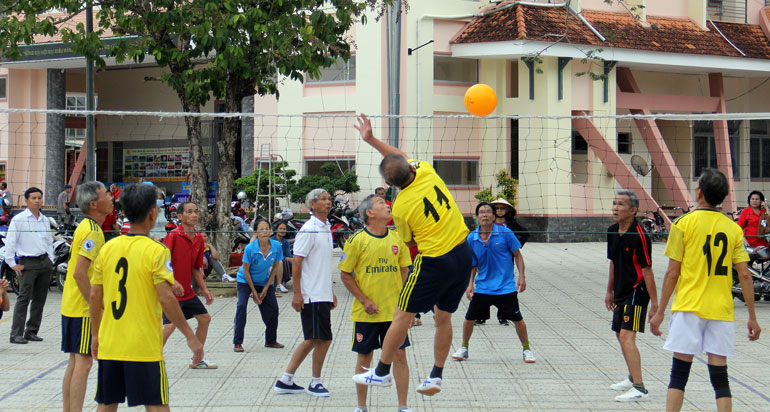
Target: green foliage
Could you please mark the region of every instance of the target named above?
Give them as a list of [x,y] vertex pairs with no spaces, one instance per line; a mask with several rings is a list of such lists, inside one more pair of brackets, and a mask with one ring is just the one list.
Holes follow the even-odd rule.
[[233,184],[233,191],[236,192],[244,191],[252,203],[256,205],[258,211],[266,210],[268,205],[267,198],[261,198],[257,199],[257,193],[264,195],[269,193],[271,180],[270,176],[271,172],[273,176],[273,187],[285,185],[287,187],[297,184],[294,178],[296,171],[292,169],[287,169],[288,162],[278,162],[273,166],[272,171],[262,170],[261,175],[259,169],[255,170],[253,174],[236,179]]
[[348,193],[360,191],[360,187],[357,183],[357,175],[353,172],[349,171],[341,172],[336,164],[328,161],[321,166],[322,171],[322,175],[310,175],[302,177],[297,183],[289,186],[290,200],[296,203],[301,203],[305,201],[305,197],[313,188],[324,188],[330,195],[334,196],[336,192],[341,191]]
[[503,198],[516,207],[517,201],[516,197],[518,185],[518,180],[510,176],[506,169],[502,169],[497,172],[495,176],[497,183],[497,188],[501,190],[496,194],[493,194],[491,187],[482,190],[475,195],[475,198],[481,202],[490,202],[498,198]]

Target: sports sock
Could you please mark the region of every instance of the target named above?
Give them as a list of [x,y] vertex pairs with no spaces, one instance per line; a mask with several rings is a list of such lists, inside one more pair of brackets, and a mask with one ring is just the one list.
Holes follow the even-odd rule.
[[291,385],[294,383],[293,380],[293,374],[286,373],[285,372],[280,380],[283,383],[287,385]]
[[530,345],[529,341],[522,343],[523,349],[523,350],[527,351],[525,350],[530,350]]
[[633,386],[634,388],[643,393],[646,393],[646,390],[643,383],[639,383],[639,384],[634,383]]
[[321,378],[312,377],[311,380],[311,386],[315,387],[316,386],[320,384],[321,384]]
[[442,378],[443,368],[444,367],[439,367],[435,365],[434,365],[432,370],[430,374],[430,378]]
[[390,373],[391,365],[389,364],[385,364],[381,361],[379,361],[377,366],[375,370],[375,374],[378,376],[385,376],[389,374]]
[[468,348],[469,346],[469,342],[463,342],[462,345],[463,347]]

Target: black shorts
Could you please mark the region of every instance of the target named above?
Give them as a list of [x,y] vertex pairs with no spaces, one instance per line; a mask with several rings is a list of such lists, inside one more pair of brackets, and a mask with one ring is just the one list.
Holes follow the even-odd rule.
[[414,313],[427,312],[433,309],[434,305],[440,310],[452,313],[456,311],[468,285],[472,263],[472,251],[468,243],[464,241],[446,254],[438,257],[427,257],[420,254],[415,258],[413,270],[403,287],[398,300],[398,308],[404,312]]
[[97,387],[95,399],[98,403],[107,405],[111,404],[122,403],[127,399],[129,407],[140,405],[167,405],[169,400],[169,388],[164,361],[148,362],[140,362],[105,360],[98,360]]
[[612,324],[611,329],[616,332],[620,332],[621,329],[630,331],[644,333],[647,306],[650,301],[640,301],[634,302],[630,299],[622,304],[616,304],[613,314]]
[[494,306],[498,308],[498,318],[517,322],[523,320],[520,310],[516,291],[511,293],[502,295],[494,295],[474,293],[465,316],[465,320],[486,320],[490,318],[490,307]]
[[[196,296],[190,299],[182,301],[179,301],[180,307],[187,321],[195,316],[209,313],[199,298]],[[173,323],[166,317],[165,312],[163,315],[163,323],[164,325]]]
[[331,322],[330,317],[332,302],[314,302],[312,303],[305,303],[303,308],[300,312],[303,333],[305,341],[314,339],[331,341],[332,337]]
[[61,350],[66,353],[72,353],[86,355],[91,355],[91,322],[90,317],[70,317],[62,315],[62,337]]
[[[352,346],[352,351],[361,354],[368,354],[377,349],[381,349],[386,334],[392,322],[354,322],[354,330]],[[410,342],[407,336],[400,349],[404,349],[410,346]]]

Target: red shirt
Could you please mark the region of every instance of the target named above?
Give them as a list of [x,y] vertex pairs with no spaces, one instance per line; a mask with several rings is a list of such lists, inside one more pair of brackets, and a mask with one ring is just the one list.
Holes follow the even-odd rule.
[[741,213],[738,220],[738,224],[743,228],[746,241],[752,247],[764,246],[766,247],[770,246],[764,238],[757,237],[760,218],[760,214],[758,214],[750,207],[746,207]]
[[197,232],[192,240],[184,231],[183,227],[179,226],[166,235],[163,242],[170,250],[172,266],[175,280],[181,284],[184,290],[183,296],[177,298],[178,301],[184,301],[196,297],[196,295],[192,288],[192,283],[193,279],[192,272],[194,268],[202,269],[203,265],[203,251],[205,246],[203,236]]
[[113,196],[116,201],[119,201],[119,196],[121,192],[121,190],[122,189],[118,188],[113,192]]
[[116,214],[114,208],[111,214],[107,215],[102,225],[102,228],[104,232],[110,232],[114,231],[113,225],[117,223]]

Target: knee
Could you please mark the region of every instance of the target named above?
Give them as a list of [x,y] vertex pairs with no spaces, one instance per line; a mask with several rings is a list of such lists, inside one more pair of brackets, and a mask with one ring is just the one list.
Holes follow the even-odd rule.
[[631,346],[635,345],[635,332],[630,331],[626,330],[622,330],[618,335],[618,339],[622,346],[625,347]]
[[394,363],[397,364],[405,366],[407,365],[407,359],[406,354],[404,349],[400,349],[395,353]]
[[727,365],[718,366],[709,364],[708,367],[710,378],[717,399],[725,397],[730,398],[731,394],[727,369]]
[[90,371],[91,368],[93,363],[93,359],[91,356],[87,355],[78,355],[76,363],[76,367],[86,372]]
[[675,389],[679,390],[684,391],[689,377],[692,362],[688,362],[677,358],[673,358],[673,360],[670,378],[669,389]]
[[206,325],[210,324],[211,320],[211,315],[207,313],[205,314],[199,315],[197,318],[199,325]]

